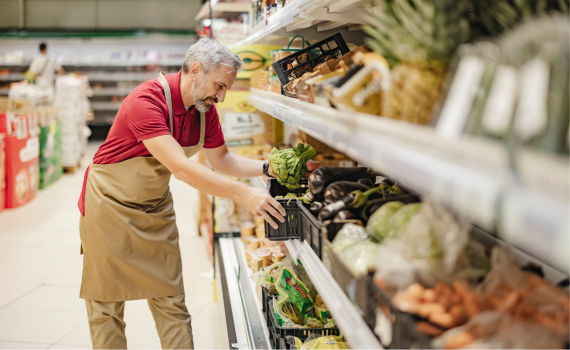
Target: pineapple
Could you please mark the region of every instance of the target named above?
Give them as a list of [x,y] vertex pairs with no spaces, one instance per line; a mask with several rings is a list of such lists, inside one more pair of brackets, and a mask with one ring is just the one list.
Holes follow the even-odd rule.
[[469,39],[469,24],[467,17],[469,0],[379,0],[382,11],[374,11],[367,19],[369,25],[363,29],[371,36],[365,41],[371,49],[383,55],[392,64],[392,85],[384,101],[382,115],[393,118],[423,124],[429,124],[433,108],[439,97],[448,62],[458,45]]
[[496,36],[515,27],[517,23],[548,13],[559,12],[564,14],[568,14],[569,10],[568,0],[476,0],[473,4],[472,32],[476,36]]

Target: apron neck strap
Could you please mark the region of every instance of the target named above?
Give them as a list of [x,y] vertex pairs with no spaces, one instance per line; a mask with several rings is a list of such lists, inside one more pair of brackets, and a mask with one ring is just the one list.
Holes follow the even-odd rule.
[[170,130],[172,136],[173,134],[173,115],[172,100],[170,88],[168,83],[162,72],[160,72],[158,76],[158,80],[161,84],[163,88],[165,95],[169,113],[170,123]]
[[204,143],[205,131],[205,123],[206,125],[205,118],[205,114],[204,112],[200,112],[200,125],[201,123],[200,130],[200,138],[199,143],[202,144]]

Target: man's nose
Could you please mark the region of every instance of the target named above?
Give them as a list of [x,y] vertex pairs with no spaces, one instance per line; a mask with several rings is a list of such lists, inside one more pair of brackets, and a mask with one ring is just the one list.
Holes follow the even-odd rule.
[[227,90],[223,89],[224,90],[216,94],[216,98],[217,98],[219,102],[223,102],[225,98],[226,91]]

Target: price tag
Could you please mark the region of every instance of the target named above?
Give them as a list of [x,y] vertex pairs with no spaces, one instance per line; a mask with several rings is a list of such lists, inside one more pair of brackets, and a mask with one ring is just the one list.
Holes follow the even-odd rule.
[[380,176],[376,176],[376,179],[375,184],[379,184],[383,182],[386,178],[387,177]]
[[518,91],[517,84],[518,80],[517,71],[514,67],[502,65],[497,68],[494,80],[484,110],[482,120],[483,127],[488,133],[496,135],[502,135],[506,134],[510,125],[514,111],[517,92]]
[[535,58],[524,65],[520,69],[521,88],[517,107],[515,125],[515,130],[518,136],[523,140],[529,140],[541,134],[546,128],[548,120],[548,95],[550,68],[547,62],[541,58]]

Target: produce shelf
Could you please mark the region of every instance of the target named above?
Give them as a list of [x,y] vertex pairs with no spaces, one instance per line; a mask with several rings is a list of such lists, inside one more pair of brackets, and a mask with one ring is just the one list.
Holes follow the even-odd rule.
[[[222,16],[227,13],[243,13],[251,11],[251,3],[247,4],[248,3],[223,2],[212,0],[212,10],[214,18]],[[195,18],[197,20],[204,18],[209,18],[210,12],[210,4],[207,0],[202,6]]]
[[[155,72],[125,72],[111,73],[101,72],[87,73],[87,76],[90,83],[94,82],[117,81],[138,81],[142,82],[156,78],[157,78],[159,71]],[[165,74],[175,73],[177,72],[165,72]]]
[[[442,138],[433,127],[360,113],[348,113],[332,108],[304,102],[278,94],[251,88],[249,100],[255,107],[312,136],[363,164],[384,172],[404,185],[443,203],[467,220],[491,232],[498,228],[502,239],[559,270],[564,273],[569,273],[569,218],[567,214],[570,209],[566,195],[569,190],[570,167],[567,159],[544,155],[537,156],[531,152],[522,151],[517,157],[521,160],[520,177],[531,179],[536,183],[552,183],[552,173],[556,174],[558,197],[554,192],[536,188],[514,186],[507,148],[498,141],[464,135],[458,138]],[[530,166],[529,158],[541,162],[541,167]]]
[[362,44],[363,35],[360,29],[359,25],[363,24],[362,16],[370,6],[368,1],[360,0],[296,0],[267,19],[266,23],[262,22],[252,30],[248,37],[230,46],[232,48],[258,43],[264,43],[277,45],[281,44],[286,45],[290,38],[300,34],[306,39],[322,40],[340,31],[346,42],[353,43],[358,45]]
[[128,95],[135,88],[99,88],[97,89],[92,89],[93,93],[93,96],[113,96],[117,95],[124,96]]
[[338,327],[342,332],[351,349],[382,349],[380,342],[365,322],[362,316],[340,287],[309,245],[305,242],[300,242],[296,240],[285,241],[290,253],[295,261],[300,260],[308,275],[326,305],[333,316]]
[[9,89],[0,89],[0,96],[8,96],[9,92]]
[[91,102],[90,105],[91,109],[95,111],[117,111],[120,109],[122,102]]
[[20,81],[24,80],[25,76],[24,74],[13,73],[11,74],[0,74],[0,81],[11,81],[9,82],[16,81]]

